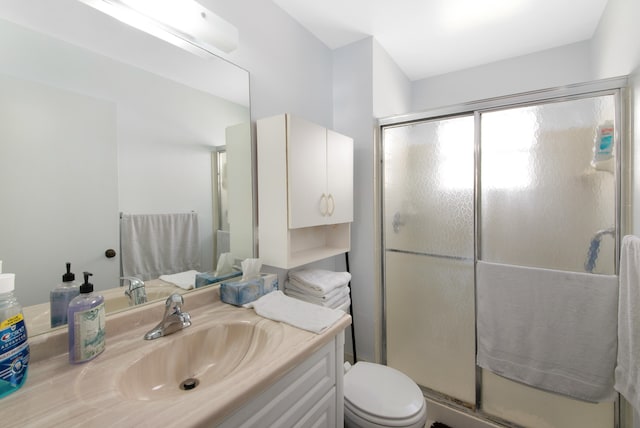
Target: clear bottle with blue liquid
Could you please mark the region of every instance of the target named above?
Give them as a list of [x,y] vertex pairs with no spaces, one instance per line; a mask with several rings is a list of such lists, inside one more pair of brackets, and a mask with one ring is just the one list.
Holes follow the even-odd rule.
[[27,331],[22,308],[14,294],[15,282],[15,274],[9,273],[2,274],[2,265],[0,260],[0,398],[6,396],[19,389],[26,382],[29,359],[29,351]]

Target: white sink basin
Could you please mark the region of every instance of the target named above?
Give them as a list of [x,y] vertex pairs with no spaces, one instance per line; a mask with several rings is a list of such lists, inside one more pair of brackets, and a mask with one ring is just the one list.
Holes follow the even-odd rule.
[[[156,346],[130,364],[118,377],[117,386],[121,394],[130,399],[151,400],[170,398],[180,395],[189,394],[215,384],[241,371],[247,366],[263,358],[273,358],[273,351],[282,341],[282,329],[265,328],[261,322],[238,322],[215,323],[209,328],[192,331],[188,328],[166,337],[156,339],[161,346]],[[140,339],[141,346],[145,343]]]

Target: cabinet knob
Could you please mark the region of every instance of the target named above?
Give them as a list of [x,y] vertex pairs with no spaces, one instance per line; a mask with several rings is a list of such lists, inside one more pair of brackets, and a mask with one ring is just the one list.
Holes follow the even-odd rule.
[[105,256],[108,258],[112,258],[116,256],[116,251],[113,249],[107,249],[105,252]]
[[327,202],[328,210],[328,216],[332,216],[334,212],[335,208],[335,203],[334,198],[332,194],[329,194],[327,199],[328,203]]

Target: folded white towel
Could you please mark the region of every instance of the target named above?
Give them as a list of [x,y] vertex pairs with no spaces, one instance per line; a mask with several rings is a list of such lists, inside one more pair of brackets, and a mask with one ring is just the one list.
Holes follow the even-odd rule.
[[199,272],[195,270],[190,270],[188,271],[182,272],[174,274],[164,275],[160,275],[159,279],[173,284],[185,290],[194,289],[196,276]]
[[307,292],[319,295],[323,295],[338,287],[348,284],[351,279],[351,274],[347,272],[336,272],[319,269],[306,269],[302,270],[289,272],[289,279],[296,282],[296,285],[303,287],[309,291]]
[[591,402],[610,401],[614,400],[613,377],[616,357],[617,305],[618,280],[616,276],[599,275],[477,262],[477,339],[478,343],[477,364],[502,376],[539,388]]
[[350,310],[351,300],[350,298],[347,298],[346,302],[343,304],[335,308],[336,309],[344,311],[345,313],[349,313]]
[[337,322],[345,313],[340,310],[326,308],[285,296],[281,291],[273,291],[244,306],[249,308],[253,308],[257,314],[265,318],[286,323],[295,327],[319,334]]
[[343,296],[349,294],[349,289],[346,284],[342,286],[336,288],[332,290],[325,294],[320,295],[317,293],[310,293],[307,287],[301,286],[295,281],[285,281],[284,289],[292,291],[296,293],[303,294],[317,301],[326,301],[334,299],[339,296]]
[[301,300],[318,305],[325,307],[332,308],[336,308],[343,305],[349,298],[349,289],[345,287],[344,291],[328,300],[318,298],[304,293],[300,293],[294,290],[289,288],[285,288],[284,293],[289,296]]
[[620,281],[618,309],[618,346],[617,365],[615,369],[615,383],[614,388],[623,395],[628,402],[634,407],[636,411],[640,413],[640,238],[633,236],[624,236],[622,243],[620,265]]

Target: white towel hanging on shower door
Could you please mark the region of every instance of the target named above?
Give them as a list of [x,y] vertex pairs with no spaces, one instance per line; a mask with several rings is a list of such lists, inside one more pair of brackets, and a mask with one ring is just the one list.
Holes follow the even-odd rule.
[[599,275],[478,262],[477,267],[477,339],[478,343],[477,360],[478,365],[499,375],[545,390],[592,402],[610,401],[614,399],[613,376],[616,358],[617,334],[617,296],[618,280],[616,276]]

